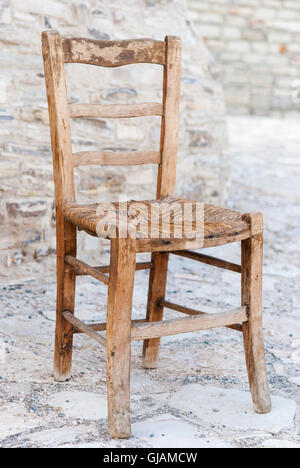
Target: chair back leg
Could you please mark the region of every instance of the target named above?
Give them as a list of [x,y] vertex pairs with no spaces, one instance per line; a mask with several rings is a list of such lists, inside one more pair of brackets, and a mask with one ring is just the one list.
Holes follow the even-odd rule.
[[[169,253],[152,253],[152,260],[153,266],[150,272],[149,279],[148,299],[146,320],[150,322],[157,321],[162,321],[164,307],[158,304],[158,299],[164,299],[165,295],[167,276]],[[156,368],[160,344],[160,338],[153,338],[151,339],[144,340],[143,349],[143,366],[146,368]]]
[[271,409],[271,404],[264,351],[263,336],[262,313],[262,270],[263,248],[263,236],[260,234],[242,241],[242,305],[248,305],[249,320],[243,324],[243,332],[246,362],[250,387],[255,411],[258,413],[268,413]]
[[108,291],[107,322],[106,341],[107,365],[108,407],[109,430],[112,437],[123,438],[127,438],[131,435],[130,412],[130,371],[131,349],[131,321],[132,299],[134,283],[134,277],[136,266],[136,258],[135,239],[128,238],[124,239],[112,239],[111,244],[111,253],[110,276]]
[[72,361],[73,331],[73,325],[65,319],[62,314],[66,310],[74,315],[75,297],[76,275],[75,268],[65,262],[65,255],[69,254],[76,257],[76,227],[65,219],[59,207],[56,212],[57,257],[57,292],[56,315],[55,349],[54,352],[54,377],[56,381],[65,381],[70,377]]

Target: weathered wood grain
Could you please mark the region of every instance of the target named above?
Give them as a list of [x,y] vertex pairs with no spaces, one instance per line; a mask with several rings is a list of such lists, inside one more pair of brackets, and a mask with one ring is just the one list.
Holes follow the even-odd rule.
[[262,272],[263,250],[263,237],[261,233],[263,229],[263,222],[262,215],[258,213],[250,217],[251,224],[254,225],[255,232],[261,232],[243,241],[242,242],[242,273],[241,277],[242,285],[242,304],[248,307],[249,320],[243,326],[245,352],[249,381],[255,411],[259,413],[268,413],[271,409],[271,405],[263,342],[262,307]]
[[76,275],[74,268],[64,263],[64,258],[67,253],[76,256],[76,227],[65,218],[61,208],[63,203],[67,201],[75,201],[75,194],[73,172],[71,137],[67,98],[61,37],[56,31],[47,31],[42,33],[42,44],[49,115],[55,189],[56,221],[57,269],[56,329],[55,334],[54,369],[54,378],[58,381],[64,381],[70,377],[72,357],[72,326],[64,318],[62,314],[65,309],[74,314],[75,288]]
[[185,318],[174,319],[156,322],[149,322],[142,324],[133,324],[131,331],[131,340],[142,340],[164,336],[168,336],[219,327],[225,327],[232,324],[247,322],[247,311],[245,306],[240,308],[222,313],[202,315],[196,315]]
[[127,239],[112,239],[111,244],[111,257],[110,280],[108,292],[107,319],[107,330],[106,335],[108,400],[108,405],[109,427],[110,433],[113,437],[124,438],[130,437],[131,433],[130,414],[130,371],[131,349],[131,314],[136,258],[135,244],[134,239],[129,238]]
[[237,264],[220,259],[197,252],[187,251],[177,251],[175,252],[171,252],[175,255],[201,262],[209,265],[228,270],[239,273],[241,273],[241,266]]
[[64,259],[66,254],[76,256],[76,227],[65,219],[60,206],[56,206],[56,239],[57,261],[57,288],[56,311],[55,345],[54,350],[54,377],[56,381],[64,381],[70,378],[72,363],[72,355],[73,339],[72,326],[67,322],[63,316],[63,311],[68,309],[70,313],[74,313],[75,301],[76,273],[74,267],[65,263]]
[[130,118],[134,117],[157,116],[162,116],[163,112],[163,105],[160,103],[145,102],[147,103],[127,104],[117,104],[81,104],[75,103],[69,104],[69,108],[70,118],[82,118],[86,117],[101,118]]
[[[96,331],[106,331],[107,326],[106,322],[102,322],[100,323],[89,323],[85,325],[87,325],[92,329]],[[131,324],[136,324],[145,323],[146,321],[146,319],[137,319],[135,320],[131,320]],[[76,325],[74,325],[73,332],[73,334],[81,333],[85,333],[84,332],[76,328]]]
[[106,341],[104,337],[100,334],[98,333],[91,327],[80,320],[71,313],[69,311],[65,311],[64,310],[63,315],[66,320],[71,323],[73,327],[75,327],[82,332],[86,334],[99,343],[103,346],[105,347],[106,345]]
[[[159,299],[158,301],[158,305],[162,307],[164,307],[189,315],[209,315],[205,312],[204,312],[193,309],[180,305],[171,302],[164,299]],[[226,327],[239,331],[243,332],[243,326],[240,324],[234,324],[232,325],[227,325]]]
[[163,90],[163,116],[162,120],[160,148],[162,156],[162,162],[159,167],[157,185],[157,198],[173,195],[175,186],[178,143],[179,119],[180,88],[181,68],[181,39],[177,37],[167,36],[165,40],[166,62],[164,69]]
[[161,156],[160,152],[156,151],[89,151],[83,152],[73,153],[73,166],[76,167],[84,165],[100,165],[123,166],[133,165],[152,164],[159,164],[161,160]]
[[66,255],[65,258],[65,263],[72,265],[75,269],[77,275],[77,271],[82,272],[82,274],[91,276],[98,280],[99,281],[104,283],[107,284],[109,283],[109,277],[93,267],[78,259],[71,255]]
[[[153,268],[153,263],[151,262],[137,262],[136,265],[136,271],[149,269]],[[99,266],[91,267],[95,270],[96,270],[101,273],[109,273],[110,271],[110,265],[106,265],[104,266]],[[76,275],[80,276],[89,275],[89,273],[82,270],[83,269],[80,270],[76,269]]]
[[[147,311],[146,320],[149,322],[156,322],[162,320],[163,316],[163,306],[158,301],[159,298],[164,298],[165,295],[169,255],[166,253],[154,253],[152,257],[153,268],[150,272],[149,279],[148,294]],[[160,343],[160,338],[147,339],[143,342],[143,366],[146,368],[154,368],[156,367]]]
[[44,63],[45,76],[48,105],[53,163],[53,167],[55,187],[55,195],[56,203],[60,205],[62,201],[75,201],[75,194],[72,155],[71,132],[67,97],[61,36],[55,31],[46,31],[42,33],[42,47]]
[[140,39],[113,41],[96,40],[84,38],[65,38],[63,42],[64,61],[67,63],[83,63],[105,67],[115,67],[138,63],[148,63],[164,65],[165,61],[165,46],[164,42],[150,39]]

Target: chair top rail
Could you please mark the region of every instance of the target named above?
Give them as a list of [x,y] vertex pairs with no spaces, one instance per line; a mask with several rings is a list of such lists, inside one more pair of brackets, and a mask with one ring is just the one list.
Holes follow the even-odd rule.
[[75,103],[69,104],[69,110],[70,118],[79,118],[83,117],[100,118],[128,118],[132,117],[155,116],[163,116],[163,104],[150,102],[148,103],[126,104],[111,105],[109,104],[95,104]]
[[64,38],[63,43],[64,63],[84,63],[98,66],[109,67],[115,67],[138,63],[147,63],[165,65],[165,43],[162,41],[158,41],[150,39],[140,39],[113,41],[95,40],[83,38]]

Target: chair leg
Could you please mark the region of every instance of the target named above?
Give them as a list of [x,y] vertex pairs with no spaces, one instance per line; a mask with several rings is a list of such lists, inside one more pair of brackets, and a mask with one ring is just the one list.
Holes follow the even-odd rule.
[[[146,320],[150,322],[157,321],[161,321],[163,317],[163,308],[157,304],[157,300],[165,297],[169,254],[167,253],[153,253],[152,255],[153,269],[150,271],[149,282],[147,312]],[[149,339],[144,340],[143,349],[143,366],[146,368],[156,368],[160,344],[160,338]]]
[[131,436],[130,410],[130,370],[131,348],[131,318],[132,300],[136,259],[136,255],[135,240],[130,238],[125,239],[112,239],[111,248],[110,279],[108,293],[107,320],[106,342],[107,366],[108,408],[109,431],[112,437],[121,438],[127,438]]
[[58,207],[57,211],[56,222],[57,250],[57,292],[56,315],[55,347],[54,354],[54,377],[56,381],[65,381],[70,377],[72,361],[73,329],[72,325],[63,318],[62,314],[65,309],[74,314],[75,296],[76,274],[75,269],[64,262],[64,258],[67,253],[76,257],[76,227],[66,220]]
[[268,413],[271,409],[271,405],[263,342],[262,309],[262,270],[263,248],[263,235],[259,234],[243,241],[242,242],[242,305],[247,305],[249,309],[249,321],[244,324],[243,328],[244,346],[250,387],[255,411],[258,413]]

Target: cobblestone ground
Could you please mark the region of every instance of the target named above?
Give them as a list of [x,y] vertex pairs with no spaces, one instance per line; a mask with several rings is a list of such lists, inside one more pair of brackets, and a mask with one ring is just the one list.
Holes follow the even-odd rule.
[[[155,370],[144,370],[141,365],[141,343],[133,343],[132,372],[132,407],[133,437],[126,441],[111,441],[107,432],[105,359],[104,352],[87,337],[76,335],[74,350],[73,375],[70,381],[62,384],[55,383],[52,376],[52,366],[55,302],[55,283],[52,271],[48,277],[25,281],[6,281],[1,290],[0,346],[0,444],[4,447],[196,447],[300,447],[300,327],[299,320],[300,298],[300,199],[299,188],[300,174],[299,151],[300,147],[299,122],[294,120],[282,121],[264,118],[235,117],[228,120],[231,138],[232,182],[229,206],[245,212],[263,210],[265,217],[264,302],[264,320],[266,356],[274,410],[269,415],[256,415],[252,409],[246,374],[241,334],[230,329],[219,329],[162,339],[159,367]],[[184,259],[172,258],[170,265],[167,297],[173,301],[210,311],[239,305],[239,279],[238,274],[219,270]],[[78,281],[77,298],[78,317],[85,320],[105,320],[105,288],[95,281],[80,277]],[[147,272],[137,272],[134,302],[134,317],[143,317],[145,312]],[[239,262],[238,244],[222,248],[224,258]],[[221,256],[218,247],[210,252]],[[166,317],[174,317],[175,313],[166,312]]]

